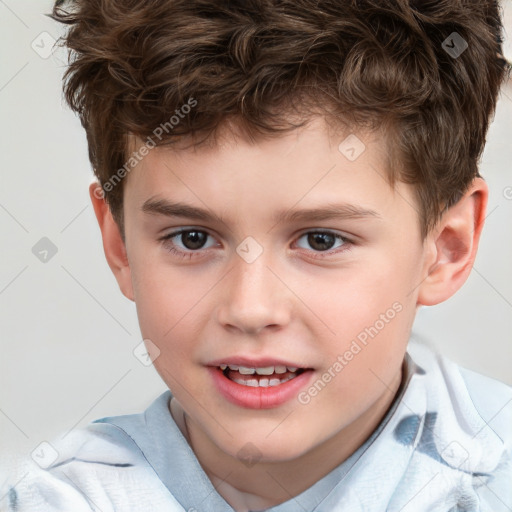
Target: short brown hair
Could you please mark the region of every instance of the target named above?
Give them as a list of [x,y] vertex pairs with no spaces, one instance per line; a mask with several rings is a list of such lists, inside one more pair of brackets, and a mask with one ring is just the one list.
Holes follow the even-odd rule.
[[[208,140],[232,119],[248,137],[276,135],[303,125],[316,111],[354,129],[390,126],[390,183],[396,179],[415,185],[423,237],[434,226],[446,208],[455,204],[478,174],[478,164],[501,84],[509,68],[502,56],[503,30],[498,2],[488,0],[58,0],[49,17],[71,26],[61,41],[69,47],[70,61],[64,77],[64,94],[69,105],[79,116],[87,134],[90,160],[124,240],[123,184],[131,136],[153,141],[157,145],[170,144],[187,136],[205,135],[196,145]],[[299,114],[299,124],[289,121],[289,113]],[[156,127],[163,127],[158,141],[154,141]],[[116,174],[120,185],[112,181]]]

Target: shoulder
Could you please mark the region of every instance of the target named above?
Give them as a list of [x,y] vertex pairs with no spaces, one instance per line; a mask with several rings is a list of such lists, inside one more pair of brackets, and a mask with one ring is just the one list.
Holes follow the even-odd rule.
[[423,432],[417,448],[418,454],[416,458],[420,460],[423,468],[430,463],[433,473],[441,472],[445,475],[444,482],[451,482],[450,492],[456,493],[461,503],[480,503],[478,510],[512,510],[512,401],[512,388],[507,384],[460,366],[449,358],[424,345],[411,344],[408,350],[419,377],[416,381],[416,385],[427,404]]
[[430,387],[430,396],[432,400],[435,394],[438,400],[441,395],[446,398],[459,423],[463,425],[464,421],[490,429],[503,441],[512,442],[512,387],[505,383],[464,367],[427,346],[415,343],[410,346],[409,351],[414,362],[423,368],[427,375],[427,381]]
[[[154,472],[135,442],[121,429],[109,423],[93,422],[86,427],[75,431],[57,441],[43,443],[32,453],[32,457],[11,461],[8,467],[1,468],[9,477],[0,489],[0,511],[9,512],[35,510],[46,512],[69,510],[76,512],[99,510],[131,511],[139,508],[158,511],[182,511],[180,507]],[[139,421],[142,415],[123,416],[126,421]],[[0,484],[4,478],[1,474]]]
[[473,406],[485,423],[496,432],[501,439],[512,444],[512,387],[502,382],[462,367],[457,367],[463,379],[467,388],[469,397]]

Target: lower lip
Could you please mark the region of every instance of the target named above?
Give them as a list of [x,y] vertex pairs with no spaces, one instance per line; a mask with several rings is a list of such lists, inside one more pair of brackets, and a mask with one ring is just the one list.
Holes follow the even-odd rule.
[[268,409],[277,407],[297,396],[301,388],[305,386],[312,377],[313,371],[309,370],[304,371],[299,375],[277,386],[267,387],[252,387],[239,384],[227,378],[219,368],[213,367],[209,367],[208,369],[218,390],[227,400],[236,405],[247,408],[254,409]]

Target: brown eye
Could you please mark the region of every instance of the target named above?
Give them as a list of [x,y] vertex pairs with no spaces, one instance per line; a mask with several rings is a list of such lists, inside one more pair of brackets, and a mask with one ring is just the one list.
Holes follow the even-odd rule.
[[190,258],[201,255],[201,249],[205,248],[205,243],[210,236],[207,232],[195,229],[184,229],[168,234],[159,239],[162,243],[166,250],[178,256]]
[[186,249],[192,250],[196,250],[202,248],[206,241],[208,236],[209,235],[205,233],[200,231],[183,231],[178,235],[180,240]]
[[332,234],[326,233],[308,233],[307,236],[307,241],[310,246],[316,250],[322,251],[331,249],[336,239]]
[[[337,233],[328,231],[310,231],[300,236],[298,240],[305,240],[306,244],[301,245],[299,242],[298,246],[303,249],[309,249],[308,252],[314,257],[320,258],[327,257],[349,250],[353,244],[353,242],[347,238]],[[337,241],[340,242],[337,246],[335,245]],[[315,253],[319,253],[316,257]],[[320,254],[322,253],[327,253],[324,255]]]

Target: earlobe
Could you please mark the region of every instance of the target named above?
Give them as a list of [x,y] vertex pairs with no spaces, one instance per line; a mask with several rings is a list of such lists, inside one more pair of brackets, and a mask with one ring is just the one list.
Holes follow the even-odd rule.
[[426,244],[427,257],[424,271],[423,280],[419,288],[417,303],[421,305],[431,306],[445,301],[458,291],[467,279],[472,268],[476,256],[480,235],[484,224],[488,195],[488,186],[482,178],[475,178],[471,186],[458,202],[446,211],[433,232],[427,237]]
[[96,181],[89,186],[89,192],[95,213],[101,232],[104,251],[108,264],[114,275],[118,283],[122,293],[129,299],[135,301],[134,297],[130,266],[128,258],[125,244],[122,239],[119,228],[112,215],[109,207],[103,197],[103,192],[100,186]]

